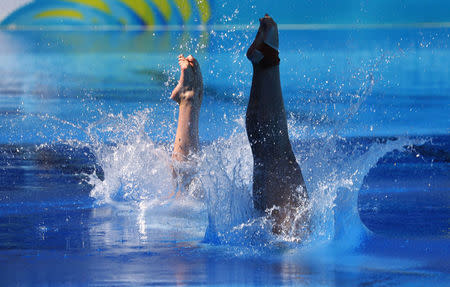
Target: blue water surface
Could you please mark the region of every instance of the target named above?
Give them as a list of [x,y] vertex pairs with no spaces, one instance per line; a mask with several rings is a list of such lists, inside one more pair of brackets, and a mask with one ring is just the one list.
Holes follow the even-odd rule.
[[[317,30],[280,30],[281,78],[291,141],[312,198],[312,233],[305,239],[273,236],[264,219],[253,215],[251,204],[252,159],[243,124],[251,81],[251,66],[244,56],[254,32],[249,30],[157,31],[0,31],[0,221],[0,286],[54,286],[247,285],[346,286],[447,286],[450,278],[449,251],[450,95],[450,29],[405,29]],[[201,152],[198,159],[197,177],[176,199],[170,196],[173,190],[170,155],[176,127],[177,105],[168,99],[178,77],[176,56],[180,53],[196,55],[204,76],[205,92],[200,119]]]

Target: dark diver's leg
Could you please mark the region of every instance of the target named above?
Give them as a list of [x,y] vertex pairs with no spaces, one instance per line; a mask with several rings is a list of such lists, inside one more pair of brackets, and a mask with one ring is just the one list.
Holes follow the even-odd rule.
[[246,125],[247,133],[251,147],[254,161],[253,188],[253,195],[254,207],[262,212],[275,207],[270,214],[274,221],[273,232],[277,234],[288,232],[292,227],[297,208],[306,204],[308,197],[306,188],[300,168],[296,161],[288,136],[287,122],[281,90],[278,51],[278,32],[276,23],[267,15],[260,19],[260,26],[255,40],[247,52],[247,56],[253,63],[253,76],[249,102],[246,117]]

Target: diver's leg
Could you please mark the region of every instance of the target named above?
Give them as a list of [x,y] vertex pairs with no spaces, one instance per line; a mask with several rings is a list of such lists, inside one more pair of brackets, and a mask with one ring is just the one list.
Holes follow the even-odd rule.
[[278,33],[276,23],[267,15],[260,19],[260,27],[254,42],[247,52],[247,57],[253,62],[253,76],[249,102],[246,117],[246,128],[252,151],[254,160],[253,195],[255,208],[263,212],[274,207],[280,208],[273,211],[272,215],[275,222],[273,229],[274,233],[281,233],[292,227],[295,209],[302,205],[306,204],[307,196],[306,188],[300,168],[296,161],[288,136],[287,122],[281,90],[278,51]]
[[179,104],[179,112],[177,129],[172,157],[176,160],[181,161],[187,160],[188,156],[194,153],[198,150],[199,140],[198,134],[199,116],[203,93],[203,84],[202,77],[199,65],[195,58],[190,55],[187,57],[180,55],[178,59],[181,71],[180,81],[173,91],[170,98]]

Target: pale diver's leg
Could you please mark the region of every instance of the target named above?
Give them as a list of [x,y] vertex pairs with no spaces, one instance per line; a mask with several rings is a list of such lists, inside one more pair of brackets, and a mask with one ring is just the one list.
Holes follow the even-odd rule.
[[198,127],[199,125],[199,115],[203,94],[203,85],[202,76],[199,65],[196,59],[190,55],[187,57],[180,55],[178,59],[181,71],[180,79],[177,85],[173,91],[170,98],[179,104],[179,111],[177,129],[172,157],[176,160],[183,161],[187,160],[189,156],[198,151],[199,145]]
[[186,57],[179,55],[178,60],[181,72],[179,82],[172,92],[170,98],[179,104],[179,108],[178,121],[172,158],[179,163],[172,165],[172,172],[174,177],[177,181],[177,185],[170,197],[174,196],[178,196],[182,188],[186,188],[192,181],[192,175],[195,174],[195,163],[192,157],[199,151],[199,116],[203,93],[203,82],[199,64],[195,58],[190,55]]

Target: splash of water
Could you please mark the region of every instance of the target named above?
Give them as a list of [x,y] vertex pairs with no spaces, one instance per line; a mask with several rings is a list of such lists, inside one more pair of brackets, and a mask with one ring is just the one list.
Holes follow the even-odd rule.
[[[139,112],[126,118],[120,115],[110,117],[110,121],[89,128],[93,144],[92,148],[106,176],[103,181],[92,175],[89,182],[94,185],[91,195],[100,203],[112,205],[122,208],[131,206],[138,210],[138,221],[141,233],[145,235],[146,228],[157,225],[158,221],[179,224],[168,228],[177,228],[194,224],[196,233],[204,232],[206,241],[218,244],[265,247],[277,242],[296,242],[298,238],[286,235],[281,237],[271,234],[271,220],[266,217],[258,217],[254,211],[251,194],[252,186],[252,157],[244,127],[244,119],[238,119],[239,125],[230,137],[218,139],[202,147],[202,151],[197,158],[197,174],[180,197],[173,197],[177,179],[172,176],[172,166],[177,165],[170,158],[170,146],[156,143],[149,138],[144,129],[148,113]],[[291,139],[294,143],[300,141],[301,152],[296,152],[296,156],[302,168],[310,195],[310,203],[307,207],[311,215],[311,234],[302,242],[303,246],[315,246],[335,242],[340,242],[352,247],[357,246],[368,232],[359,219],[357,207],[357,195],[365,176],[381,157],[387,153],[411,144],[411,140],[405,138],[383,142],[376,142],[368,146],[355,146],[348,152],[347,140],[335,135],[324,135],[319,138],[303,138],[305,128],[290,118]],[[183,224],[168,220],[168,218],[184,218]],[[98,139],[98,133],[108,137],[107,141]]]

